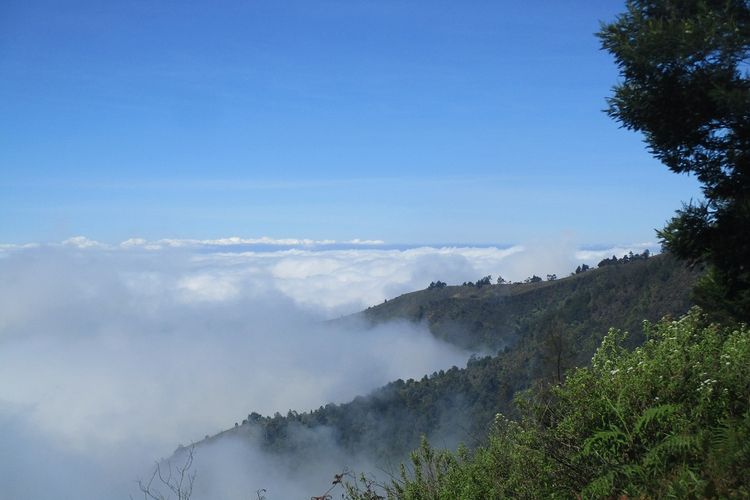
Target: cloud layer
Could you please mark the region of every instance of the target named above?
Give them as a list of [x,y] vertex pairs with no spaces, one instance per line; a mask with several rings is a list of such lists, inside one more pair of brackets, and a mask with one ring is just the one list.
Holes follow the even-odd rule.
[[[57,245],[0,246],[0,464],[8,474],[0,474],[0,488],[15,498],[59,498],[62,490],[74,498],[126,498],[153,459],[168,455],[179,442],[185,444],[229,427],[253,410],[266,414],[294,409],[302,412],[329,402],[343,402],[396,378],[420,377],[437,369],[463,364],[468,354],[435,340],[424,327],[395,323],[371,329],[363,327],[332,328],[323,320],[350,313],[437,280],[458,283],[491,274],[518,280],[533,273],[566,272],[582,260],[572,245],[563,244],[502,248],[449,247],[379,248],[377,241],[322,248],[301,243],[294,248],[250,250],[233,239],[178,244],[132,241],[113,246],[78,237]],[[582,257],[589,259],[599,256],[591,251]]]

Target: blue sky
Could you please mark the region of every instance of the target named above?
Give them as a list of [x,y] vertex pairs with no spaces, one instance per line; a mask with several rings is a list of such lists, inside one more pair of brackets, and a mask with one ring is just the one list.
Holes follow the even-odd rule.
[[621,1],[283,1],[216,1],[31,2],[5,0],[0,11],[0,243],[59,241],[78,234],[110,243],[132,238],[294,237],[320,239],[379,239],[391,243],[514,243],[564,234],[584,244],[648,241],[679,204],[699,194],[695,180],[673,174],[650,157],[638,135],[618,128],[602,111],[618,72],[593,35],[602,20],[610,20],[624,8]]

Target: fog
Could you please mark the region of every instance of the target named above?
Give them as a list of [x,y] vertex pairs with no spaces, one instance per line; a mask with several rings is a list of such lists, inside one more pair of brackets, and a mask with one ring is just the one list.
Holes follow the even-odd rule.
[[[262,414],[313,409],[330,402],[344,402],[397,378],[416,378],[439,369],[463,365],[470,354],[434,339],[424,326],[397,322],[372,328],[355,323],[333,328],[325,320],[352,313],[402,293],[419,289],[438,279],[454,284],[491,274],[519,280],[534,273],[567,273],[578,264],[611,255],[611,249],[578,251],[570,241],[501,248],[444,247],[378,248],[379,242],[350,242],[346,245],[295,240],[259,242],[272,248],[239,247],[237,240],[163,240],[159,242],[131,241],[109,246],[80,237],[58,244],[0,246],[0,471],[0,491],[10,499],[92,499],[137,497],[136,479],[147,477],[154,460],[169,457],[178,444],[186,445],[229,428],[253,410]],[[228,436],[196,450],[196,498],[252,498],[256,489],[267,488],[269,499],[322,494],[309,488],[323,487],[344,466],[370,468],[367,457],[344,456],[326,438],[325,429],[299,431],[320,433],[321,456],[310,470],[298,463],[292,479],[281,462],[260,452],[251,435],[239,440]],[[641,245],[615,251],[641,250]]]

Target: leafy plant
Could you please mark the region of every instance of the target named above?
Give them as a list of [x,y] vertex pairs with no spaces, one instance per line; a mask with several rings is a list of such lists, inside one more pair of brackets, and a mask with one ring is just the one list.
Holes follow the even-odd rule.
[[464,498],[598,498],[605,497],[664,498],[706,497],[743,498],[750,496],[750,372],[750,331],[747,326],[734,327],[713,325],[697,307],[678,320],[667,319],[644,326],[647,337],[645,344],[630,351],[622,346],[627,334],[614,329],[604,338],[589,367],[574,370],[561,385],[541,385],[516,399],[522,416],[516,422],[498,414],[486,443],[473,452],[461,448],[457,453],[432,449],[425,440],[412,457],[413,470],[404,469],[401,478],[384,489],[390,498],[421,499]]

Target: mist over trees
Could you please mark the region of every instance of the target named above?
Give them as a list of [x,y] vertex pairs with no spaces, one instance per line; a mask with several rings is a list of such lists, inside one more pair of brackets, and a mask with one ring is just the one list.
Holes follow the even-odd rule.
[[[404,467],[400,475],[377,491],[385,497],[411,499],[508,498],[744,498],[750,495],[748,440],[750,433],[747,381],[750,364],[750,332],[745,325],[738,329],[710,324],[700,310],[695,309],[677,321],[668,319],[646,326],[647,343],[632,352],[624,347],[625,332],[614,329],[604,338],[589,367],[572,370],[563,383],[540,386],[516,398],[520,414],[513,419],[498,412],[492,421],[489,438],[475,451],[462,446],[455,453],[435,447],[424,441],[412,456],[410,467]],[[359,500],[374,498],[355,493],[349,497]]]
[[[408,459],[409,452],[419,445],[421,436],[425,435],[437,446],[453,449],[462,442],[472,449],[483,444],[493,434],[490,425],[498,412],[511,416],[519,414],[513,402],[514,396],[536,384],[562,383],[569,369],[587,364],[611,321],[624,325],[633,333],[631,343],[643,337],[640,329],[644,317],[657,319],[666,314],[679,315],[689,307],[688,290],[696,277],[668,255],[655,258],[591,271],[582,276],[558,280],[538,286],[487,287],[467,289],[425,290],[400,296],[367,310],[362,314],[375,322],[399,319],[427,323],[435,336],[442,336],[443,325],[458,329],[494,355],[474,355],[465,366],[438,370],[421,378],[396,380],[370,393],[343,404],[327,404],[308,412],[287,411],[264,416],[250,408],[236,426],[199,444],[198,449],[228,440],[249,440],[264,457],[283,458],[293,469],[320,460],[321,455],[346,457],[341,461],[352,468],[359,457],[366,456],[374,463],[366,471],[376,472],[379,466],[398,476],[398,469],[387,465]],[[278,487],[267,482],[256,486],[269,488],[268,498],[274,498]],[[494,334],[494,343],[479,342],[485,330]],[[332,467],[324,476],[342,471]],[[508,338],[516,338],[516,343],[508,343]]]
[[[311,461],[330,439],[352,454],[361,453],[383,459],[403,457],[425,433],[450,450],[435,449],[424,436],[409,465],[383,485],[345,473],[335,475],[333,485],[342,484],[352,499],[527,498],[702,498],[750,496],[749,405],[750,330],[741,321],[750,319],[750,83],[748,75],[750,36],[750,3],[737,0],[630,0],[624,13],[599,31],[602,47],[614,56],[622,77],[609,100],[608,114],[626,128],[643,133],[650,152],[673,172],[696,175],[705,199],[686,203],[658,234],[668,255],[652,259],[649,252],[602,259],[595,269],[581,263],[567,279],[533,274],[516,286],[492,287],[491,275],[450,290],[444,281],[432,281],[423,295],[397,298],[367,310],[370,319],[400,317],[428,324],[436,336],[463,346],[496,348],[494,356],[473,356],[464,368],[453,367],[419,379],[398,380],[348,403],[266,417],[254,412],[226,433],[258,435],[264,451]],[[706,271],[695,290],[699,306],[684,314],[686,302],[674,294],[686,293],[686,280],[667,284],[678,272],[665,270],[672,255]],[[662,320],[640,323],[658,298],[673,307]],[[496,312],[515,299],[520,312],[509,326],[501,323]],[[603,296],[612,283],[602,283],[615,274],[622,281],[616,294]],[[451,452],[459,438],[468,436],[476,441]],[[616,326],[605,335],[604,322]]]

